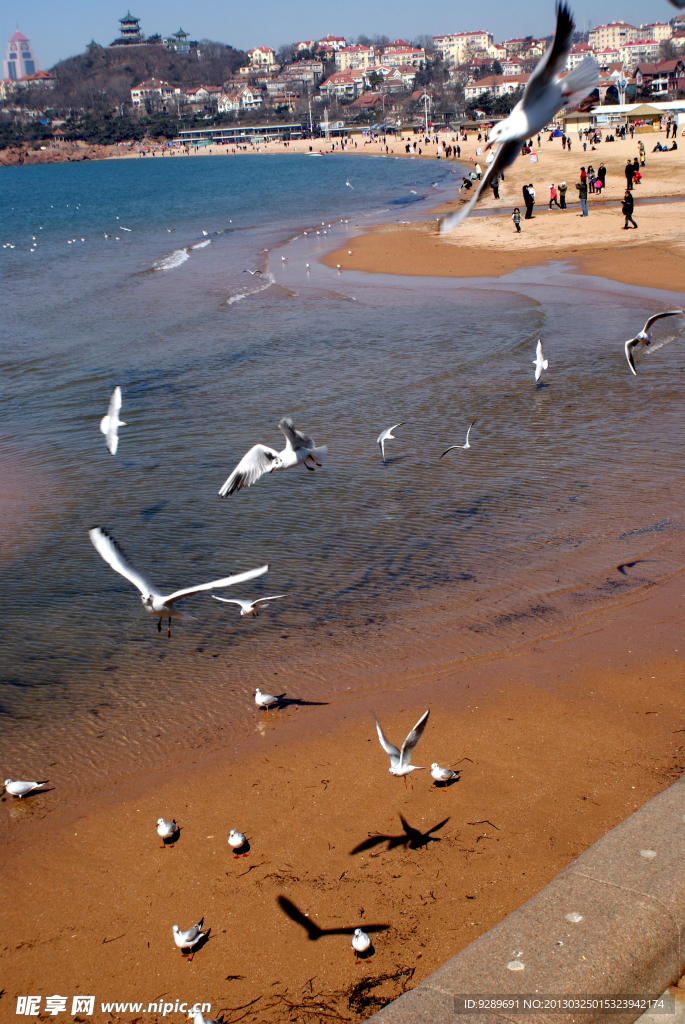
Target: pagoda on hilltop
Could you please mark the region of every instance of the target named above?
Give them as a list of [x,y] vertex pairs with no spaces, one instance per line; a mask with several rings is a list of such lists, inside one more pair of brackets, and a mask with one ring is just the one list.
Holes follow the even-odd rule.
[[143,36],[140,30],[140,19],[133,17],[129,11],[124,18],[119,19],[120,27],[120,37],[111,45],[123,45],[140,44],[144,42]]

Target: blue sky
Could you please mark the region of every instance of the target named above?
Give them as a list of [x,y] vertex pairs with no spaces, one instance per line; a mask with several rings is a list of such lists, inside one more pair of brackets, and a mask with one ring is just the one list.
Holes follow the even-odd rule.
[[[408,0],[377,0],[372,6],[365,0],[349,0],[344,4],[330,0],[264,0],[251,4],[227,3],[223,0],[206,0],[198,6],[177,0],[131,0],[131,13],[141,19],[141,29],[147,34],[168,34],[181,27],[195,39],[210,38],[245,49],[258,45],[278,46],[304,38],[316,38],[329,33],[346,36],[388,34],[391,38],[482,29],[492,31],[497,41],[513,36],[549,34],[554,24],[554,0],[529,0],[524,4],[493,0],[488,4],[455,4],[453,0],[435,0],[427,7]],[[67,4],[46,0],[4,0],[0,17],[3,52],[6,41],[17,27],[30,39],[41,67],[46,69],[59,60],[82,52],[91,38],[106,45],[118,35],[118,19],[126,14],[127,0],[72,0]],[[678,11],[665,0],[570,0],[578,26],[622,19],[634,24],[669,20]]]

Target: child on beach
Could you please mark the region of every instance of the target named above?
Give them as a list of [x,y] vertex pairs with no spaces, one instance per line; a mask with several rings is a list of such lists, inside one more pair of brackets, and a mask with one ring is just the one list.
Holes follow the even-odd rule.
[[513,210],[512,219],[515,225],[517,232],[521,233],[520,223],[521,219],[521,215],[518,207]]
[[559,208],[561,208],[558,201],[558,197],[557,188],[553,182],[550,186],[550,194],[549,209],[551,210],[554,204]]

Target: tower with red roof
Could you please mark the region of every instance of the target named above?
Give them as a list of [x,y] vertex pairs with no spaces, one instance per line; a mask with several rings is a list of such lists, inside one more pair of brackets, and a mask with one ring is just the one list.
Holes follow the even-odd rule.
[[39,70],[39,66],[34,56],[29,39],[17,30],[7,43],[6,58],[3,63],[3,78],[16,81],[27,75],[33,75]]

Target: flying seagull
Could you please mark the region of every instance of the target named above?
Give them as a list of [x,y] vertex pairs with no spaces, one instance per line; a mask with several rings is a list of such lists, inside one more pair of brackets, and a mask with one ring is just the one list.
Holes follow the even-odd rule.
[[633,356],[633,349],[640,344],[647,346],[651,345],[651,328],[655,321],[665,317],[683,314],[684,310],[674,310],[658,313],[649,318],[644,327],[634,338],[625,342],[625,354],[632,373],[636,376],[636,371]]
[[[168,822],[163,818],[159,818],[157,822],[157,833],[163,841],[162,845],[164,849],[166,846],[164,840],[172,837],[177,832],[177,825],[175,820]],[[173,843],[170,845],[173,847]]]
[[179,930],[178,926],[174,925],[172,929],[176,946],[183,951],[188,950],[190,954],[188,960],[192,960],[193,956],[192,949],[205,935],[201,930],[204,918],[200,922],[188,930],[183,932]]
[[47,784],[50,780],[34,781],[16,780],[6,779],[4,783],[5,789],[11,795],[20,799],[29,793]]
[[400,751],[386,739],[378,722],[374,717],[378,735],[381,745],[390,758],[390,764],[389,773],[395,776],[404,777],[406,788],[406,777],[416,768],[426,767],[411,765],[411,756],[414,749],[421,737],[430,713],[428,709],[404,740]]
[[549,364],[543,353],[542,348],[541,340],[538,340],[536,351],[536,357],[533,361],[533,365],[535,366],[535,381],[539,380],[543,370],[547,369]]
[[242,617],[249,616],[258,617],[259,613],[258,605],[263,604],[265,608],[268,607],[268,602],[283,598],[287,595],[274,595],[258,599],[252,601],[236,599],[225,599],[212,594],[214,599],[223,603],[231,603],[239,606],[241,610],[239,615]]
[[382,454],[383,462],[386,462],[384,449],[385,443],[388,439],[395,439],[392,431],[405,424],[404,422],[400,422],[387,429],[383,430],[377,439],[377,444],[380,446]]
[[286,695],[286,693],[274,696],[274,695],[263,694],[259,688],[257,688],[254,699],[257,706],[261,709],[266,708],[267,712],[270,706],[275,704],[282,700]]
[[352,186],[348,178],[346,181],[346,186],[354,189],[354,186]]
[[101,418],[100,427],[100,431],[105,435],[107,447],[111,455],[115,455],[118,447],[118,427],[128,425],[119,419],[119,414],[122,404],[122,394],[120,386],[116,386],[111,394],[107,415]]
[[467,432],[465,443],[464,445],[455,445],[451,446],[443,452],[440,458],[444,457],[449,451],[456,449],[469,449],[471,446],[469,442],[469,436],[472,428],[476,421],[473,421],[470,425]]
[[263,475],[276,469],[285,469],[304,464],[307,469],[314,471],[316,466],[320,468],[327,453],[327,446],[316,446],[313,440],[296,429],[291,418],[282,418],[277,426],[286,438],[286,446],[280,453],[262,444],[258,444],[252,447],[229,476],[218,492],[220,497],[225,497],[251,485]]
[[131,582],[140,592],[143,605],[150,614],[159,616],[158,629],[161,633],[163,617],[169,617],[167,636],[170,636],[170,626],[172,617],[188,620],[195,618],[176,609],[175,602],[182,598],[200,592],[232,585],[249,580],[268,571],[268,565],[207,583],[176,591],[168,595],[164,595],[149,583],[147,579],[130,563],[127,557],[111,536],[99,527],[94,527],[89,532],[89,536],[94,546],[103,559],[115,570]]
[[541,131],[561,107],[572,107],[596,88],[599,72],[594,58],[588,57],[561,79],[570,52],[575,25],[568,6],[564,0],[557,4],[557,21],[554,39],[530,77],[522,97],[507,118],[495,125],[490,134],[486,149],[496,146],[495,156],[485,172],[471,200],[457,211],[442,221],[440,232],[444,234],[454,229],[467,217],[492,180],[497,180],[505,169],[514,162],[525,140]]

